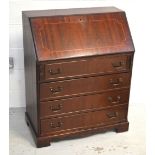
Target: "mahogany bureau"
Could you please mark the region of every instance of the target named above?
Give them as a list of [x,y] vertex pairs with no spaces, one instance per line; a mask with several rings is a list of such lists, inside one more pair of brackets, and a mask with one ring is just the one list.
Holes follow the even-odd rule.
[[26,122],[32,131],[37,147],[49,146],[51,141],[74,137],[79,137],[114,129],[117,132],[127,131],[129,124],[127,119],[129,98],[132,66],[134,51],[134,47],[126,17],[125,12],[114,7],[103,7],[99,8],[72,9],[56,10],[28,11],[22,11],[23,23],[24,60],[25,66],[26,108]]

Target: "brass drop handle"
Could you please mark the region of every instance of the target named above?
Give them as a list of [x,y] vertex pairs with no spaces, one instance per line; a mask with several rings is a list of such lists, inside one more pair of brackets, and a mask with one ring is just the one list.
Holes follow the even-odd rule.
[[110,111],[112,112],[107,112],[106,114],[108,118],[113,119],[111,118],[116,118],[118,116],[118,112]]
[[63,88],[60,86],[56,87],[58,88],[50,88],[51,93],[54,94],[62,92]]
[[114,86],[118,86],[122,83],[120,82],[123,82],[123,79],[122,78],[119,78],[115,79],[110,79],[110,83]]
[[55,123],[53,122],[51,122],[50,125],[51,128],[58,128],[62,127],[63,123],[63,122],[60,121]]
[[120,61],[118,62],[113,62],[112,65],[114,68],[119,69],[123,67],[125,63],[126,62]]
[[53,112],[61,110],[63,106],[62,104],[58,104],[56,105],[51,105],[50,108],[52,112],[53,110]]
[[56,75],[61,73],[60,68],[55,69],[57,70],[49,69],[50,76],[51,75]]
[[121,97],[119,96],[116,97],[116,100],[112,100],[114,99],[110,96],[109,95],[108,99],[112,104],[116,104],[120,102]]

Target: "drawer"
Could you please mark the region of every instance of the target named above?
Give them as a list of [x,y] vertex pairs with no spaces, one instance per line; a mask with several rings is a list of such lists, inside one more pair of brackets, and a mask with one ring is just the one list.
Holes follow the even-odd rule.
[[111,89],[121,88],[125,87],[129,87],[130,83],[130,78],[131,74],[129,73],[123,73],[121,74],[117,74],[109,75],[94,77],[84,78],[68,80],[55,82],[45,83],[40,84],[40,100],[42,101],[44,100],[55,99],[72,96],[82,95],[86,94],[90,94],[98,92],[100,92]]
[[78,97],[71,98],[58,100],[52,101],[40,102],[40,117],[43,118],[48,117],[53,115],[56,116],[60,115],[71,114],[77,112],[95,109],[100,109],[100,108],[113,106],[121,104],[127,104],[129,99],[129,89],[122,89],[124,90],[119,90],[102,93],[98,94],[82,96]]
[[128,71],[130,68],[131,55],[115,55],[111,56],[99,56],[101,57],[83,59],[78,61],[73,61],[63,62],[57,63],[45,64],[45,66],[40,66],[40,80],[55,80],[67,78],[71,77],[87,76],[91,74],[92,75],[99,74],[116,73],[124,71]]
[[92,111],[92,112],[78,114],[70,116],[60,117],[52,118],[41,120],[41,134],[46,134],[50,132],[50,134],[56,134],[56,132],[66,132],[69,130],[78,130],[84,128],[88,128],[100,126],[107,125],[124,121],[126,121],[127,117],[127,115],[128,105],[121,105],[123,106],[118,106],[116,107],[103,110]]

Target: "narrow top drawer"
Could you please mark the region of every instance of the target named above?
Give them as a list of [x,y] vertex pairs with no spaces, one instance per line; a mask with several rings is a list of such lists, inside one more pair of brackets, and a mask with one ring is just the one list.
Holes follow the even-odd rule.
[[101,74],[116,73],[128,71],[130,68],[132,57],[131,55],[109,55],[107,56],[103,56],[91,58],[77,60],[71,61],[63,61],[56,63],[52,63],[44,64],[40,66],[40,81],[49,80],[57,80],[70,78],[75,77],[94,76],[92,75]]

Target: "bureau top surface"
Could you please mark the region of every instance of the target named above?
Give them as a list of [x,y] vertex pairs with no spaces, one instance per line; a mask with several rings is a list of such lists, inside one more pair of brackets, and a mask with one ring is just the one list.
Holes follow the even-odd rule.
[[107,7],[103,8],[98,8],[76,9],[57,10],[31,11],[26,11],[22,13],[29,18],[30,23],[37,57],[39,61],[53,60],[58,59],[63,59],[81,57],[91,56],[96,55],[100,55],[116,53],[133,52],[134,48],[127,21],[125,14],[125,12],[113,7]]

